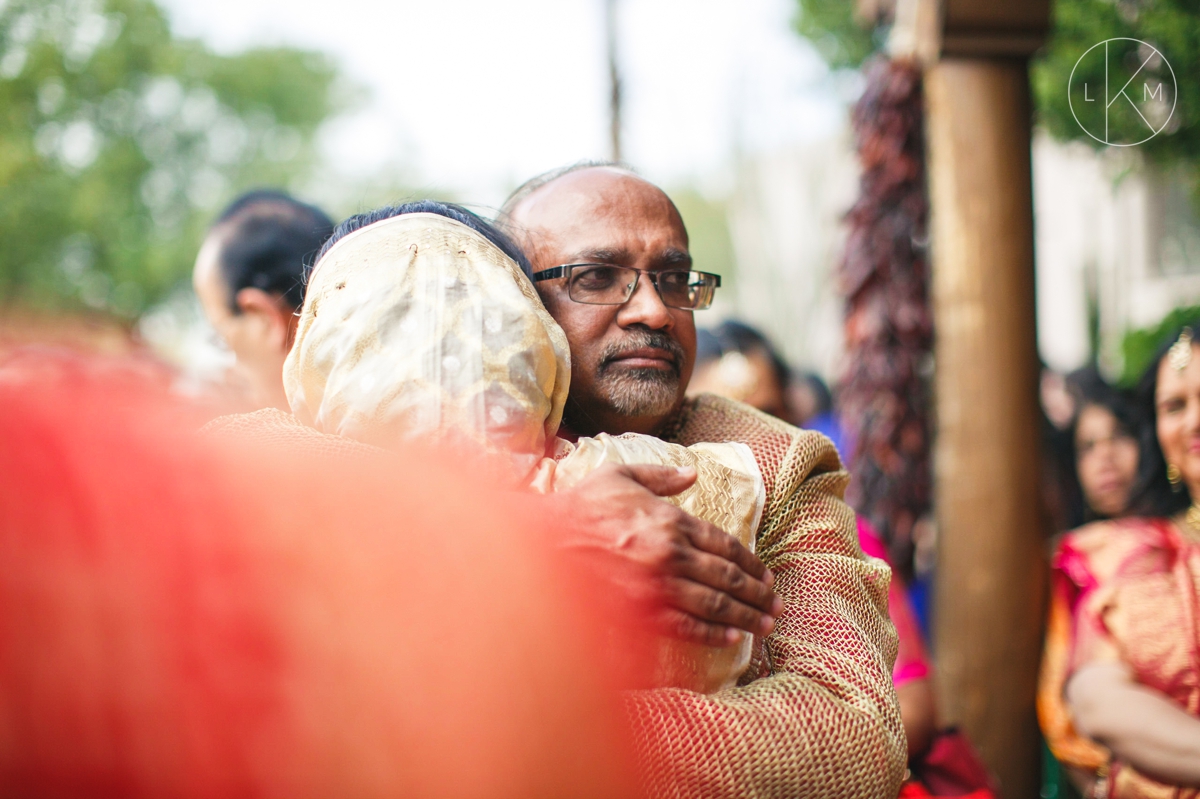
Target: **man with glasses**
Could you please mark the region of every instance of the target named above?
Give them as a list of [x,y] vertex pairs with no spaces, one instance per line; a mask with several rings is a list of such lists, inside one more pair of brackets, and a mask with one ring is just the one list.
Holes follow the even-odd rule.
[[[629,303],[641,284],[647,284],[643,291],[655,293],[667,312],[665,328],[671,324],[672,309],[698,310],[708,308],[721,279],[717,275],[689,270],[690,258],[677,251],[666,254],[660,262],[662,271],[647,271],[634,266],[585,262],[562,265],[535,272],[534,282],[559,281],[557,289],[538,286],[544,297],[553,296],[562,308],[562,294],[573,303],[630,309]],[[606,396],[613,410],[625,417],[656,417],[674,408],[686,358],[684,347],[665,329],[630,327],[621,341],[610,342],[599,355],[597,370],[598,385],[606,387]],[[584,418],[575,419],[573,429],[577,432],[590,426],[586,411],[580,408]],[[593,258],[614,258],[614,252],[584,253]],[[670,268],[673,261],[683,265],[682,269]]]
[[[537,176],[517,190],[502,207],[501,219],[531,258],[538,293],[569,339],[572,359],[571,386],[561,434],[646,433],[685,445],[708,441],[740,441],[750,446],[767,481],[767,501],[756,549],[783,604],[774,627],[738,597],[737,587],[752,579],[728,560],[679,551],[695,583],[678,582],[676,607],[688,607],[687,594],[723,584],[726,592],[709,592],[695,613],[679,615],[679,637],[716,644],[735,626],[757,633],[755,658],[740,687],[709,696],[676,690],[635,692],[627,701],[645,787],[654,797],[895,797],[904,771],[906,745],[890,675],[897,639],[886,614],[887,568],[861,555],[853,515],[841,498],[848,478],[832,445],[823,436],[799,430],[738,403],[708,395],[684,400],[697,349],[693,312],[710,306],[720,277],[693,269],[686,230],[675,206],[659,188],[614,164],[582,164]],[[653,547],[633,532],[621,547]]]

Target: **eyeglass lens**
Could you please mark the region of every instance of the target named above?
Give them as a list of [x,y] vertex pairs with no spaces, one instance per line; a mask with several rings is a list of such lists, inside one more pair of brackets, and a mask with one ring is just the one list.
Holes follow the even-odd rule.
[[[628,300],[635,288],[639,275],[638,270],[626,267],[605,265],[594,265],[572,270],[569,286],[569,295],[574,301],[593,304],[621,304]],[[715,291],[714,281],[711,277],[698,272],[670,270],[656,273],[657,288],[664,305],[685,309],[704,309],[711,304]]]

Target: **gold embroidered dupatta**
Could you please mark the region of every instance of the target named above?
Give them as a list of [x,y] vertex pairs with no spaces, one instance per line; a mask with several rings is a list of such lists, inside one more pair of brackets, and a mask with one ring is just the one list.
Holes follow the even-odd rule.
[[[1054,583],[1038,701],[1039,715],[1047,742],[1057,758],[1067,765],[1098,772],[1110,759],[1112,753],[1074,730],[1062,693],[1071,674],[1083,664],[1098,660],[1119,661],[1130,668],[1138,682],[1162,693],[1193,715],[1200,715],[1200,541],[1188,537],[1166,519],[1133,518],[1089,525],[1066,535],[1054,555]],[[1119,761],[1111,762],[1110,795],[1122,799],[1197,799],[1200,790],[1160,784]]]

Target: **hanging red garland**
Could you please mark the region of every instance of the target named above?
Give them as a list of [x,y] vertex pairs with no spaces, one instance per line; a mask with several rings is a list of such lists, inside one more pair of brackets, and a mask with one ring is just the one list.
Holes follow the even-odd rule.
[[851,113],[861,167],[860,197],[847,215],[848,239],[837,277],[846,302],[845,325],[846,359],[838,390],[839,417],[851,445],[847,463],[853,477],[847,500],[883,534],[894,562],[905,575],[911,574],[913,526],[929,510],[931,497],[930,424],[933,327],[929,295],[927,248],[928,197],[926,192],[921,71],[913,62],[877,58],[866,67],[867,88]]

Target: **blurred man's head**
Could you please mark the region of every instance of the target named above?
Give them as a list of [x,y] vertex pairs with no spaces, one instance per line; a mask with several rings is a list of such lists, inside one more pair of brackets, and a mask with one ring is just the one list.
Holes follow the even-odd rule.
[[288,408],[282,385],[282,365],[291,343],[296,321],[295,312],[303,302],[306,271],[311,269],[315,255],[332,232],[333,223],[322,211],[276,191],[255,191],[236,199],[213,225],[202,246],[195,265],[192,281],[206,316],[237,357],[237,371],[247,385],[252,402],[262,407]]
[[692,310],[665,304],[663,292],[673,304],[683,304],[684,290],[656,286],[649,276],[669,270],[691,270],[687,231],[674,204],[659,188],[619,166],[585,164],[549,172],[526,183],[506,202],[500,218],[525,249],[536,273],[566,265],[593,264],[638,270],[634,272],[591,272],[590,281],[610,280],[618,291],[636,285],[626,300],[594,305],[586,301],[588,286],[577,281],[584,269],[537,281],[536,285],[545,306],[565,331],[571,347],[573,378],[564,422],[575,434],[654,432],[681,405],[695,359],[696,335]]

